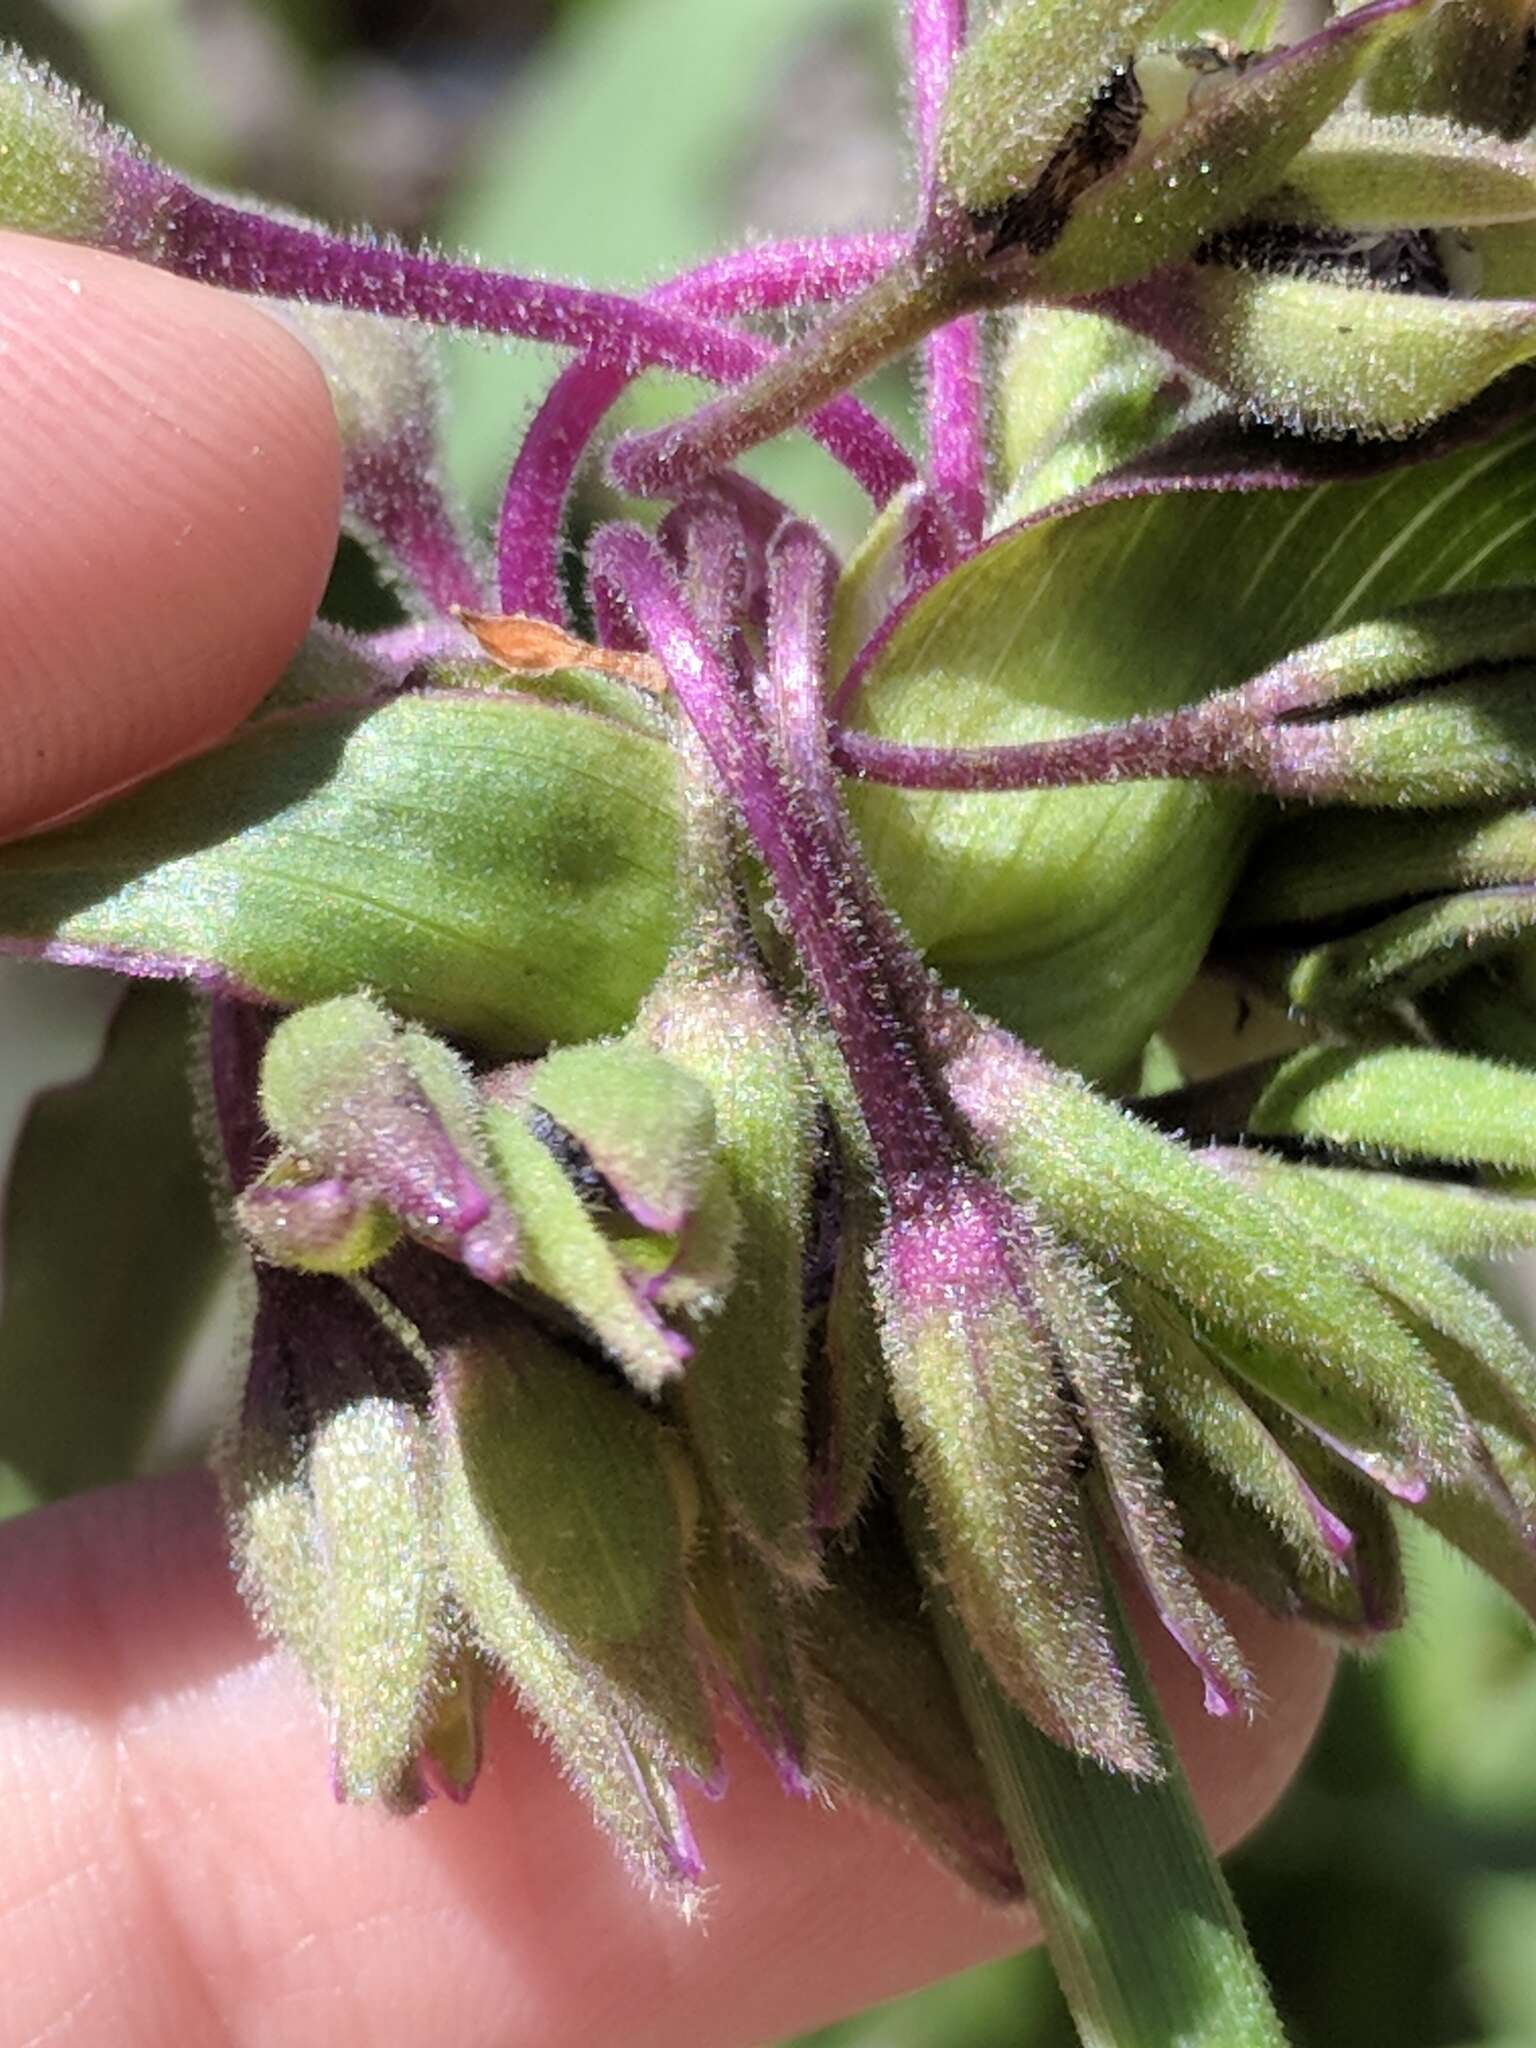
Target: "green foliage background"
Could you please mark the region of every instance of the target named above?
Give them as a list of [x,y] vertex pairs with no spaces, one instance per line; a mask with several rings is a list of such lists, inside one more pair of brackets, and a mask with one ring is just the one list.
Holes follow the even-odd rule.
[[[898,14],[892,0],[207,0],[123,0],[104,10],[7,0],[4,29],[86,86],[157,150],[197,176],[257,189],[341,221],[358,217],[472,248],[484,259],[606,282],[642,285],[746,232],[881,225],[904,207]],[[1388,1650],[1343,1672],[1321,1742],[1279,1815],[1233,1860],[1235,1887],[1299,2048],[1532,2048],[1536,2041],[1536,1647],[1510,1607],[1427,1537],[1409,1552],[1415,1616]],[[145,1392],[162,1395],[159,1359],[185,1335],[176,1313],[145,1330],[143,1369],[113,1376],[136,1406],[103,1413],[91,1359],[104,1338],[88,1316],[71,1336],[79,1384],[54,1378],[46,1419],[35,1398],[38,1350],[58,1334],[34,1329],[36,1288],[48,1296],[46,1231],[11,1233],[0,1335],[0,1411],[11,1468],[0,1468],[0,1508],[133,1470],[155,1438]],[[815,2035],[822,2048],[1049,2048],[1073,2038],[1043,1957],[1029,1956],[983,1969]],[[56,1204],[47,1161],[95,1132],[109,1149],[131,1143],[140,1164],[160,1146],[179,1187],[190,1172],[184,1138],[153,1135],[156,1104],[171,1132],[186,1130],[181,1062],[163,1053],[186,1029],[179,997],[148,991],[118,1021],[104,1063],[135,1061],[138,1120],[125,1137],[88,1096],[42,1103],[17,1154],[32,1199]],[[453,469],[487,515],[522,421],[551,373],[551,359],[531,347],[500,353],[462,343],[449,358]],[[861,508],[817,453],[799,441],[761,457],[759,473],[851,539]],[[359,624],[390,616],[391,601],[355,558],[342,558],[331,607]],[[655,419],[687,395],[652,378],[629,400],[630,419]],[[153,1242],[125,1257],[125,1285],[172,1254]],[[0,1009],[21,1007],[33,969],[9,969]],[[902,378],[887,378],[877,395],[898,416],[911,402]]]

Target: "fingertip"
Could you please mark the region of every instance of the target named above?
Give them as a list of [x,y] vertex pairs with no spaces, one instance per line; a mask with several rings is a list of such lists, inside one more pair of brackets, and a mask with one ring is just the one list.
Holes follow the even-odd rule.
[[111,256],[0,234],[0,682],[0,836],[28,829],[218,740],[261,698],[297,646],[325,585],[339,525],[340,457],[334,414],[320,371],[303,346],[261,307]]

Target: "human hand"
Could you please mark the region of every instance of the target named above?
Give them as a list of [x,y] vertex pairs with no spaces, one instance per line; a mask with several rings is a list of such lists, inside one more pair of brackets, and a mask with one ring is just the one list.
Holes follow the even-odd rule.
[[[460,2048],[558,2048],[619,2036],[636,2048],[688,2039],[719,2048],[768,2040],[1029,1940],[1030,1921],[983,1907],[882,1821],[784,1800],[765,1764],[735,1744],[729,1797],[696,1815],[714,1890],[701,1928],[637,1893],[510,1703],[491,1712],[487,1765],[468,1809],[430,1808],[409,1823],[328,1802],[321,1721],[292,1665],[255,1640],[231,1582],[211,1485],[184,1477],[82,1498],[0,1529],[0,1792],[10,1824],[0,1871],[0,2041],[112,2048],[168,2038],[288,2047],[433,2038]],[[0,236],[0,622],[7,745],[0,753],[0,832],[33,828],[219,738],[270,685],[299,638],[322,586],[335,538],[339,464],[324,386],[301,348],[263,311],[117,260]],[[1213,1834],[1226,1843],[1253,1823],[1296,1767],[1326,1692],[1332,1653],[1304,1630],[1282,1628],[1235,1599],[1230,1606],[1270,1710],[1251,1728],[1206,1719],[1196,1678],[1155,1630],[1145,1646]]]

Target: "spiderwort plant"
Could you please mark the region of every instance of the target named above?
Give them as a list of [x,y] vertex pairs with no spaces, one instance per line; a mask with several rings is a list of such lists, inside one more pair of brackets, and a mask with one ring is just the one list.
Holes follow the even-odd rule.
[[[337,1794],[405,1807],[472,1789],[487,1687],[508,1680],[639,1874],[688,1905],[703,1880],[687,1800],[720,1784],[716,1706],[754,1733],[792,1795],[823,1789],[880,1804],[989,1894],[1032,1893],[1087,2040],[1240,2044],[1281,2039],[1122,1624],[1116,1574],[1139,1581],[1218,1716],[1264,1710],[1220,1608],[1223,1581],[1299,1622],[1368,1644],[1404,1612],[1394,1516],[1424,1518],[1536,1613],[1536,1358],[1464,1265],[1536,1243],[1536,483],[1536,155],[1530,0],[1367,0],[1299,34],[1284,6],[1017,0],[966,30],[962,0],[912,0],[918,207],[911,231],[748,247],[634,298],[500,273],[267,214],[186,185],[16,53],[0,63],[0,218],[279,301],[325,365],[344,434],[348,517],[406,594],[411,624],[371,638],[317,625],[277,690],[219,750],[0,856],[0,929],[12,950],[190,982],[207,998],[208,1130],[253,1278],[248,1385],[220,1455],[238,1568],[257,1617],[302,1661],[329,1713]],[[489,565],[437,466],[431,328],[540,339],[571,351],[512,463]],[[723,387],[690,418],[606,452],[660,522],[601,524],[575,557],[564,516],[580,467],[627,382],[661,366]],[[731,463],[758,440],[803,425],[868,491],[874,523],[849,559]],[[849,389],[885,356],[922,347],[927,434],[921,461]],[[1213,1049],[1209,1021],[1237,988],[1269,1031]],[[803,339],[777,351],[753,318],[810,311]]]

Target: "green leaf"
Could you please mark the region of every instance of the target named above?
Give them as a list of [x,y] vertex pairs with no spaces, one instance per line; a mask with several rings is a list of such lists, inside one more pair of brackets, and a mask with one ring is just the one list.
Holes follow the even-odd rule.
[[26,1121],[11,1169],[5,1211],[3,1308],[0,1312],[0,1454],[38,1496],[47,1498],[129,1477],[135,1470],[225,1257],[212,1212],[193,1124],[191,1006],[179,990],[145,987],[124,995],[97,1069],[83,1081],[39,1095]]
[[1409,1231],[1447,1259],[1491,1258],[1536,1247],[1536,1201],[1483,1188],[1383,1171],[1293,1166],[1287,1172],[1336,1184],[1354,1202]]
[[666,750],[636,733],[590,716],[509,693],[406,696],[372,708],[333,708],[263,721],[74,824],[0,851],[0,931],[30,950],[240,986],[281,1004],[302,1004],[368,986],[401,1012],[507,1053],[623,1027],[662,965],[670,937],[676,835],[674,766]]
[[[1525,428],[1493,444],[1370,479],[1285,491],[1189,485],[1143,496],[1131,487],[1042,515],[999,536],[899,614],[845,715],[856,726],[890,740],[972,747],[1042,740],[1165,709],[1239,683],[1309,641],[1446,589],[1486,588],[1536,578],[1536,485]],[[860,782],[849,787],[849,806],[876,873],[914,938],[947,977],[1036,1046],[1097,1078],[1120,1073],[1193,975],[1224,902],[1256,808],[1243,795],[1190,784],[1151,782],[1025,794],[909,793]],[[1252,479],[1276,459],[1273,443],[1254,441]]]

